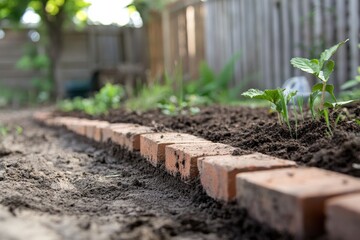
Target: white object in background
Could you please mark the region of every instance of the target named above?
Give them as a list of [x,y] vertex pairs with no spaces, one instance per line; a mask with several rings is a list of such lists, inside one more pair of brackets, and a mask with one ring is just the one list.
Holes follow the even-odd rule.
[[287,80],[285,82],[283,85],[284,90],[285,88],[285,93],[287,94],[292,91],[297,91],[297,95],[295,96],[302,96],[303,98],[307,98],[310,96],[311,92],[311,88],[309,83],[306,77],[301,76],[303,77],[294,77]]

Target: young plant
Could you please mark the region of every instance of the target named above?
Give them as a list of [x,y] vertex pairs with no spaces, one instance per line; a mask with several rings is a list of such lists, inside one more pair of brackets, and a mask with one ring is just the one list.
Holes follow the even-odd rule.
[[289,118],[288,108],[288,104],[291,100],[297,93],[296,91],[290,92],[287,94],[284,93],[285,89],[271,89],[263,91],[256,89],[250,89],[242,94],[243,96],[248,97],[254,99],[258,99],[265,100],[271,103],[271,109],[275,110],[278,114],[278,118],[280,123],[281,123],[285,122],[289,129],[291,135],[291,128]]
[[312,103],[314,103],[316,98],[320,95],[316,91],[318,91],[321,93],[320,110],[324,110],[325,99],[325,95],[327,91],[336,102],[336,99],[334,93],[334,86],[327,83],[335,67],[335,63],[331,58],[342,45],[346,43],[350,39],[347,39],[330,48],[325,50],[321,55],[319,59],[315,59],[299,58],[299,57],[291,59],[291,63],[294,67],[311,74],[317,77],[321,82],[313,86],[312,91]]

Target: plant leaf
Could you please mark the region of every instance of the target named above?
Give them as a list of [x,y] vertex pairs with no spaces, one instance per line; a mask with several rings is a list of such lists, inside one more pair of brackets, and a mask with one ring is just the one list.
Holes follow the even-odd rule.
[[[336,98],[334,92],[334,85],[330,84],[327,84],[325,90],[325,91],[329,93],[333,100],[336,101]],[[323,86],[323,84],[322,83],[318,83],[314,85],[312,89],[312,92],[317,91],[318,91],[322,92]]]
[[266,99],[271,102],[275,104],[280,101],[281,96],[281,94],[282,96],[285,89],[269,89],[264,91],[265,93]]
[[342,45],[349,41],[349,39],[345,39],[347,40],[340,42],[332,47],[328,49],[327,49],[322,53],[320,57],[320,61],[321,65],[330,59]]
[[[315,90],[314,91],[314,87],[312,93],[311,91],[309,102],[311,113],[313,118],[315,118],[316,117],[315,104],[316,99],[321,95],[321,91],[317,90]],[[313,86],[315,87],[317,85]]]
[[286,104],[288,104],[291,100],[293,97],[297,95],[297,91],[292,91],[288,93],[286,97]]
[[318,73],[320,68],[317,60],[314,59],[312,60],[304,58],[292,58],[291,61],[291,63],[294,67],[299,69],[303,71],[311,74],[315,74]]
[[249,90],[241,94],[243,96],[251,98],[262,99],[266,99],[263,91],[256,89],[249,89]]
[[329,61],[325,64],[323,72],[326,83],[329,80],[330,76],[334,70],[335,66],[335,62],[331,60]]
[[350,80],[346,82],[342,85],[341,86],[341,90],[346,90],[354,87],[360,84],[360,79],[358,76],[356,79],[352,80]]
[[335,108],[343,106],[348,104],[354,102],[354,100],[350,100],[348,101],[343,101],[331,103],[330,102],[326,102],[325,101],[324,106],[330,108]]

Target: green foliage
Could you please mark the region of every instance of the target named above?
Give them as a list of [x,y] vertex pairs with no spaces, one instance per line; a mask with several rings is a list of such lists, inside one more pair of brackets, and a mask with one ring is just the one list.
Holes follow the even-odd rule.
[[296,91],[285,94],[285,89],[271,89],[263,91],[256,89],[249,89],[249,90],[243,93],[242,95],[249,98],[265,100],[271,103],[271,109],[275,110],[278,114],[280,123],[281,123],[285,122],[287,125],[291,133],[290,121],[289,120],[288,105],[289,103],[297,93]]
[[360,86],[360,66],[358,69],[358,73],[359,75],[354,78],[356,79],[350,80],[346,82],[341,86],[341,90],[348,90],[355,87]]
[[0,136],[5,137],[8,135],[9,129],[7,127],[0,124]]
[[160,81],[156,81],[148,85],[141,86],[139,92],[132,97],[127,100],[125,104],[128,109],[136,111],[138,110],[141,111],[157,108],[159,103],[163,103],[169,98],[173,95],[173,91],[171,83],[169,80],[165,78],[165,82],[161,83]]
[[164,103],[159,103],[158,106],[160,110],[161,108],[162,113],[166,115],[192,115],[196,114],[200,112],[200,108],[196,106],[202,105],[202,101],[201,97],[194,95],[188,95],[182,100],[178,99],[176,96],[172,96]]
[[[313,92],[321,91],[321,97],[320,110],[323,110],[325,101],[325,93],[327,92],[335,99],[334,93],[334,88],[331,84],[329,88],[327,83],[335,67],[335,62],[330,59],[342,45],[346,43],[350,39],[346,39],[348,40],[343,41],[328,49],[327,49],[321,54],[319,59],[295,58],[291,59],[291,63],[294,67],[299,69],[305,72],[312,74],[318,78],[322,82],[313,87]],[[314,97],[319,95],[314,93],[312,97]]]
[[235,69],[235,63],[240,59],[240,54],[235,54],[225,65],[218,75],[204,62],[201,63],[199,71],[200,75],[200,78],[187,84],[185,87],[185,93],[187,94],[198,95],[209,99],[209,102],[216,103],[229,103],[235,101],[238,93],[239,93],[246,83],[246,81],[244,81],[240,84],[232,88],[228,87],[233,78],[233,74]]
[[118,108],[120,105],[121,99],[124,97],[125,93],[123,89],[120,85],[114,85],[107,83],[93,98],[85,98],[77,97],[72,100],[64,100],[59,103],[58,108],[62,111],[66,112],[75,111],[80,111],[90,115],[97,115],[107,113],[109,110]]
[[23,132],[23,128],[21,126],[17,125],[16,125],[12,127],[7,126],[0,123],[0,137],[5,137],[9,135],[11,133],[16,133],[17,135],[21,135]]
[[90,4],[83,0],[0,0],[0,19],[7,19],[15,23],[20,23],[20,21],[27,8],[31,8],[38,14],[39,14],[42,20],[46,18],[51,21],[53,21],[55,17],[63,13],[66,21],[73,21],[73,17],[78,18],[78,21],[82,21],[86,20],[82,16],[86,15],[82,14],[85,8]]

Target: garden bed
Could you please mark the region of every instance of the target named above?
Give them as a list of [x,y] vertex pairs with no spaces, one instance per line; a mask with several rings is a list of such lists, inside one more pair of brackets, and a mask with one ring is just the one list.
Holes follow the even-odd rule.
[[[122,110],[113,110],[107,115],[95,118],[115,123],[119,122],[134,123],[153,127],[159,131],[170,130],[193,134],[215,142],[225,143],[243,150],[255,151],[282,158],[296,161],[299,165],[312,166],[343,173],[360,178],[360,125],[354,121],[347,119],[338,123],[333,129],[333,136],[329,136],[327,127],[324,121],[313,120],[307,115],[304,121],[300,121],[296,135],[294,129],[292,137],[286,126],[279,124],[275,113],[270,113],[268,109],[260,108],[214,106],[202,108],[200,114],[181,116],[167,116],[156,110],[141,113]],[[346,107],[345,111],[354,118],[359,119],[360,115],[360,104],[356,103]],[[94,118],[77,112],[65,114],[68,115],[89,118]]]

